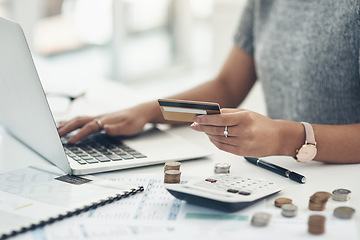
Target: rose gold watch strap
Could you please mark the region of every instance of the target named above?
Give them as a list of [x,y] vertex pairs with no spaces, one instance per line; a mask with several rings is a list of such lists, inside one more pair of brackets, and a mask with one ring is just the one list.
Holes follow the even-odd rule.
[[306,141],[307,143],[311,144],[316,145],[315,137],[314,132],[312,125],[306,122],[301,122],[303,125],[305,129]]

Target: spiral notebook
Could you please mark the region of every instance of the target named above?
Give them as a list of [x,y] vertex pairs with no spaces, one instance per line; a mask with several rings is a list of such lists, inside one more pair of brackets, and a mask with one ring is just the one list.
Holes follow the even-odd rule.
[[62,175],[56,167],[47,169],[30,166],[30,167],[18,169],[10,172],[0,173],[0,239],[6,239],[15,235],[41,227],[81,213],[113,202],[137,193],[143,191],[143,186],[133,186],[125,185],[88,175],[79,177],[79,176]]

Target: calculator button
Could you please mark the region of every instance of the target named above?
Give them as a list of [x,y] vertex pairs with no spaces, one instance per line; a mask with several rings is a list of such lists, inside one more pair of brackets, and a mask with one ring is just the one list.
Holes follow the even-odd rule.
[[227,192],[234,193],[238,193],[239,191],[235,189],[228,189]]
[[251,194],[250,192],[242,191],[237,192],[242,195],[243,195],[247,196]]
[[218,182],[217,181],[217,180],[209,178],[205,179],[205,181],[212,183]]

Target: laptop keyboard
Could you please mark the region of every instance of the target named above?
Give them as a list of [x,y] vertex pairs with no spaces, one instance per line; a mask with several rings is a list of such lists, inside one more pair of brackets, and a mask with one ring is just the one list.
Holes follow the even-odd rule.
[[102,163],[114,161],[133,160],[135,159],[146,158],[146,156],[139,152],[129,147],[122,143],[119,139],[104,134],[98,133],[100,134],[94,134],[87,137],[83,140],[78,143],[74,144],[70,144],[66,143],[67,138],[62,138],[64,148],[67,155],[72,158],[80,164],[89,164]]

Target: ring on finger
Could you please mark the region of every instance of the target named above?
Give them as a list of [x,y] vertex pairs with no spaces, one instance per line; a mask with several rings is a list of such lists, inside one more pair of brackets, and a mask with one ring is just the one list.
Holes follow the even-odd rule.
[[225,126],[225,129],[223,133],[225,137],[228,137],[229,132],[228,131],[228,126]]
[[95,121],[99,128],[99,131],[103,129],[103,124],[101,120],[100,119],[96,119],[93,121]]

